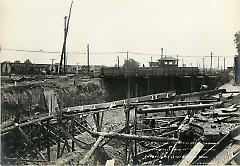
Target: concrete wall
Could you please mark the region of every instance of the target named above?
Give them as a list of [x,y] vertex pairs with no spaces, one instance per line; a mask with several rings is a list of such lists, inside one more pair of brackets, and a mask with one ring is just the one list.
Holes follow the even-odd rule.
[[[207,84],[208,81],[206,81],[202,78],[197,78],[196,76],[188,77],[165,76],[164,76],[162,77],[131,77],[130,80],[130,91],[131,97],[135,97],[136,93],[140,96],[144,95],[170,91],[175,91],[178,93],[186,93],[195,91],[199,91],[201,83],[202,84]],[[127,98],[128,80],[128,78],[120,77],[105,77],[104,80],[104,85],[106,92],[106,100],[109,101],[122,99]]]

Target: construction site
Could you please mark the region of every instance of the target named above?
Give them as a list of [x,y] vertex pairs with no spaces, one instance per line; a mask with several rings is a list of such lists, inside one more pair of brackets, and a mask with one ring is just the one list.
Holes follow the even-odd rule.
[[[59,55],[60,63],[53,63],[55,59],[51,58],[51,64],[36,64],[27,59],[24,63],[7,61],[1,62],[1,165],[103,165],[107,166],[128,165],[240,165],[240,59],[239,50],[240,32],[236,33],[235,38],[238,54],[231,57],[234,62],[234,66],[226,67],[225,57],[221,69],[218,57],[211,52],[209,58],[209,68],[204,65],[204,55],[202,68],[192,65],[193,57],[190,66],[186,66],[183,61],[181,66],[179,56],[175,57],[170,56],[161,49],[161,53],[157,55],[160,59],[150,61],[148,66],[132,65],[134,61],[128,55],[141,53],[127,51],[122,53],[127,55],[123,65],[119,65],[119,57],[117,57],[117,64],[113,67],[101,65],[91,65],[90,58],[95,56],[89,50],[89,44],[86,51],[87,64],[81,66],[81,70],[78,66],[68,64],[67,40],[73,3],[72,1],[68,15],[64,17],[64,36],[61,52],[53,52]],[[33,53],[35,51],[6,49],[2,48],[3,51],[27,52]],[[213,67],[215,56],[218,60],[216,67]],[[40,53],[51,53],[41,50]]]
[[99,78],[81,79],[76,76],[71,78],[65,77],[42,81],[23,81],[14,86],[5,83],[1,91],[1,130],[2,164],[52,164],[56,165],[75,164],[98,165],[110,164],[123,165],[127,164],[138,165],[169,165],[174,164],[186,165],[193,164],[200,165],[211,164],[216,165],[220,163],[231,164],[238,162],[237,157],[239,153],[239,87],[228,83],[217,89],[181,94],[177,94],[173,91],[158,93],[139,97],[137,93],[128,86],[127,99],[108,102],[104,102],[108,96],[106,88]]

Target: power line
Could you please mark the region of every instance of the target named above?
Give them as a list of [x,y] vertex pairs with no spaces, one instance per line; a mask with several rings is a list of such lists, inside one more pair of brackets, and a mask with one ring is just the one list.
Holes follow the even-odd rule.
[[[157,56],[161,57],[161,54],[151,53],[137,52],[125,51],[115,51],[111,52],[91,52],[91,54],[106,54],[104,55],[109,54],[126,54],[128,52],[128,54],[143,55]],[[37,50],[20,49],[3,48],[1,48],[1,50],[6,51],[11,51],[22,52],[39,53],[46,53],[55,54],[59,54],[62,52],[58,51],[46,51],[41,49]],[[80,54],[85,55],[88,53],[86,52],[80,52],[74,51],[70,51],[67,53],[74,54]],[[183,57],[196,58],[196,56],[193,56],[183,55],[178,57]],[[232,56],[213,56],[211,57],[221,57],[232,58]],[[175,56],[175,57],[178,55],[169,54],[166,56]],[[211,55],[207,56],[198,56],[201,57],[210,57],[212,56]]]

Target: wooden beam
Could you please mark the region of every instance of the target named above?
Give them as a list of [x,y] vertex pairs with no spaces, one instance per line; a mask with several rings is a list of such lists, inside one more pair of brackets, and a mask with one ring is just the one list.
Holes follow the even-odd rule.
[[[64,109],[63,111],[66,112],[70,113],[71,112],[84,112],[86,113],[90,111],[97,110],[101,110],[106,109],[105,111],[109,111],[108,109],[114,107],[120,107],[126,105],[127,101],[127,99],[123,100],[120,100],[111,102],[95,104],[81,106],[69,107]],[[174,92],[170,92],[166,93],[161,93],[144,96],[132,98],[130,98],[130,103],[134,102],[134,103],[138,102],[151,101],[168,98],[175,96],[177,94]]]
[[226,89],[220,89],[216,90],[212,90],[206,91],[196,92],[184,94],[177,95],[173,98],[176,99],[181,99],[190,97],[194,97],[208,95],[213,95],[221,93],[226,93]]
[[[54,117],[53,115],[50,116],[46,115],[48,116],[43,116],[39,118],[29,121],[21,123],[18,123],[18,127],[22,127],[33,124],[37,122],[44,121],[50,119]],[[1,128],[1,134],[9,131],[13,129],[17,128],[16,125],[13,125],[5,128]]]
[[107,161],[105,165],[106,166],[114,166],[115,160],[113,159],[111,160],[107,160]]
[[99,137],[96,142],[95,142],[91,148],[85,156],[80,162],[81,165],[82,163],[82,165],[86,163],[88,159],[92,156],[94,152],[98,147],[100,143],[101,143],[104,138],[103,136],[99,136]]
[[198,142],[188,154],[180,163],[179,166],[186,166],[191,164],[192,162],[196,157],[197,156],[204,146],[202,143]]
[[136,154],[136,159],[140,159],[149,154],[155,151],[157,151],[157,150],[162,148],[170,144],[166,143],[165,143],[157,147],[149,149],[140,153],[137,155]]
[[189,110],[199,110],[212,107],[213,106],[217,106],[221,104],[221,102],[215,102],[217,103],[209,104],[201,104],[195,105],[179,106],[175,106],[171,107],[167,106],[168,107],[151,108],[142,109],[138,110],[137,114],[153,113],[158,112],[173,111]]
[[99,135],[109,138],[115,138],[131,140],[147,141],[160,142],[174,142],[178,141],[178,139],[172,138],[161,137],[153,136],[143,136],[137,135],[125,134],[121,134],[113,132],[108,133],[104,132],[97,132],[93,131],[92,134],[92,135],[97,136],[101,136]]
[[209,99],[207,100],[202,100],[186,101],[167,101],[159,102],[155,101],[143,102],[134,103],[130,103],[131,106],[146,105],[154,105],[169,104],[182,104],[197,103],[207,103],[216,102],[219,100],[215,99]]
[[173,126],[172,126],[170,127],[163,127],[157,128],[153,128],[139,129],[135,131],[140,132],[147,131],[158,130],[164,130],[165,131],[169,129],[171,130],[179,128],[176,126],[177,127]]

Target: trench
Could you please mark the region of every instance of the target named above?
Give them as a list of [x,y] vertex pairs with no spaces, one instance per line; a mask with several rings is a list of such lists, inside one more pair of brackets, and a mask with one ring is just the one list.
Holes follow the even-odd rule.
[[[44,90],[54,90],[57,97],[60,109],[73,106],[90,104],[118,100],[126,98],[128,83],[128,78],[109,78],[85,80],[77,78],[65,78],[63,79],[53,80],[45,81],[47,80],[32,82],[26,82],[18,83],[17,86],[9,86],[2,88],[1,103],[1,120],[2,126],[16,123],[20,120],[27,120],[34,116],[38,116],[49,113],[48,111],[44,95]],[[219,84],[219,78],[174,78],[170,77],[162,78],[134,78],[130,78],[130,88],[131,90],[130,95],[131,97],[157,93],[169,91],[175,91],[179,94],[194,91],[200,91],[200,84],[207,84],[210,89],[215,89]],[[15,146],[20,148],[22,143],[24,141],[18,133],[19,132],[12,132],[1,137],[1,159],[15,153]],[[46,144],[43,139],[42,145]],[[44,139],[44,131],[42,135]],[[6,164],[3,160],[2,164]],[[16,142],[16,137],[19,140]],[[9,164],[15,164],[13,162]]]

